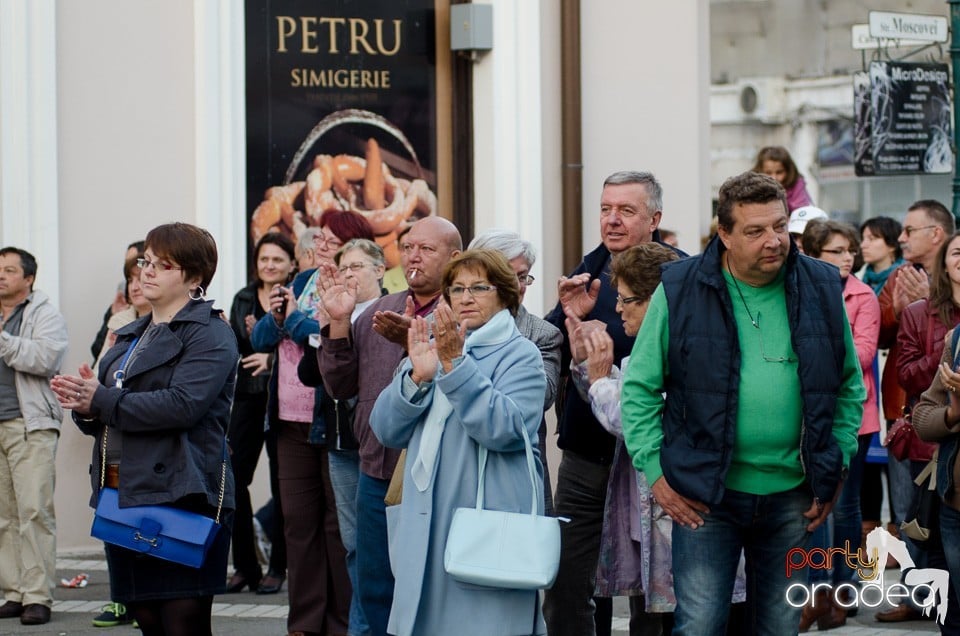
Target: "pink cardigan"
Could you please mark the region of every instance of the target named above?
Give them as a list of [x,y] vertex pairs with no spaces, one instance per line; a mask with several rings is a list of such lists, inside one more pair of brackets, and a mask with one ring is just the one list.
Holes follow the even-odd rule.
[[880,306],[873,289],[851,274],[847,279],[844,289],[844,299],[859,362],[863,372],[863,378],[867,393],[859,435],[877,432],[880,428],[877,398],[877,382],[873,372],[873,362],[876,355],[880,326]]

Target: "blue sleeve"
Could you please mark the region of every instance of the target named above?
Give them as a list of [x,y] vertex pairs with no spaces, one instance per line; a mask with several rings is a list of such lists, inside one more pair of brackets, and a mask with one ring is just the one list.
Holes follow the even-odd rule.
[[251,333],[250,340],[253,350],[257,352],[273,352],[285,334],[282,328],[277,324],[271,311],[257,321]]

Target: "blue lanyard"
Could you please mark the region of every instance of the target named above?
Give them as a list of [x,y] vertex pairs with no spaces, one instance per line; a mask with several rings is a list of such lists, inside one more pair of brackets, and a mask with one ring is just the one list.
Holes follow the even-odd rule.
[[125,377],[125,371],[127,363],[140,338],[138,337],[132,341],[120,363],[120,367],[114,374],[115,384],[116,388],[120,389],[123,388],[123,381]]

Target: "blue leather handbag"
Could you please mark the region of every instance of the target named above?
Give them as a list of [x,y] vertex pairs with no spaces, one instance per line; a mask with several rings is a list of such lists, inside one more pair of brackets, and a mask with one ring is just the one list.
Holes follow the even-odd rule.
[[148,505],[119,508],[118,491],[113,488],[101,488],[91,532],[92,536],[108,543],[194,568],[200,568],[203,564],[208,551],[221,528],[215,519],[196,513],[162,505]]
[[204,563],[206,556],[220,529],[219,523],[225,487],[226,469],[226,446],[222,465],[220,489],[216,518],[211,518],[201,514],[165,505],[151,505],[120,507],[117,489],[104,487],[106,468],[105,455],[108,429],[105,425],[102,446],[101,471],[101,486],[91,532],[92,536],[107,543],[194,568],[200,568]]

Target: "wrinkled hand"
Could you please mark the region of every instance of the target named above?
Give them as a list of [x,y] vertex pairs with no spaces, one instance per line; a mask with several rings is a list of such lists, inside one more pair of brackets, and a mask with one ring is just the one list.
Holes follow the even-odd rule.
[[241,364],[244,369],[250,371],[251,375],[255,377],[261,374],[269,371],[270,353],[254,353],[241,359]]
[[677,524],[694,529],[702,526],[704,522],[700,514],[709,514],[709,508],[703,503],[679,495],[666,481],[665,477],[661,476],[651,485],[651,490],[656,501],[673,520]]
[[960,420],[960,374],[953,370],[948,362],[941,362],[939,369],[940,381],[946,390],[949,398],[949,402],[946,415],[946,420],[949,425],[953,425]]
[[56,396],[58,401],[63,408],[72,410],[79,415],[84,416],[90,413],[93,396],[100,384],[94,375],[91,367],[87,364],[82,364],[78,371],[78,375],[56,375],[50,381],[50,387]]
[[560,277],[558,284],[558,294],[561,305],[566,316],[582,320],[593,310],[599,294],[601,283],[600,279],[590,280],[590,274],[582,273],[571,277]]
[[897,315],[901,314],[904,309],[911,303],[929,297],[929,281],[926,273],[913,267],[903,267],[898,271],[893,294],[894,309]]
[[407,331],[407,352],[412,365],[411,378],[415,383],[419,384],[425,381],[431,381],[437,373],[438,359],[434,343],[430,343],[430,330],[426,320],[415,316],[411,321],[410,327]]
[[321,293],[320,297],[321,305],[318,305],[318,311],[322,310],[323,314],[328,317],[330,321],[349,321],[357,303],[358,283],[355,279],[348,283],[340,277],[336,267],[331,263],[321,263],[319,266],[320,272],[317,278]]
[[379,335],[396,344],[406,347],[408,343],[407,333],[410,327],[415,310],[412,298],[408,297],[403,315],[390,311],[379,311],[374,313],[373,320],[373,328]]
[[588,380],[591,385],[598,380],[609,376],[613,365],[614,358],[612,337],[604,330],[594,330],[583,340],[587,351],[587,370]]
[[578,364],[587,359],[588,355],[585,343],[586,339],[595,331],[605,331],[606,325],[602,321],[596,320],[582,321],[577,318],[568,316],[565,320],[571,352],[574,361]]
[[466,334],[466,330],[458,325],[452,309],[445,302],[439,302],[433,313],[434,319],[433,329],[438,358],[445,372],[450,372],[453,367],[452,361],[462,355]]
[[826,503],[818,502],[815,498],[810,507],[802,516],[813,521],[807,525],[806,530],[811,532],[825,522],[828,516],[832,510],[842,490],[843,484],[842,480],[838,483],[837,488],[831,501]]

